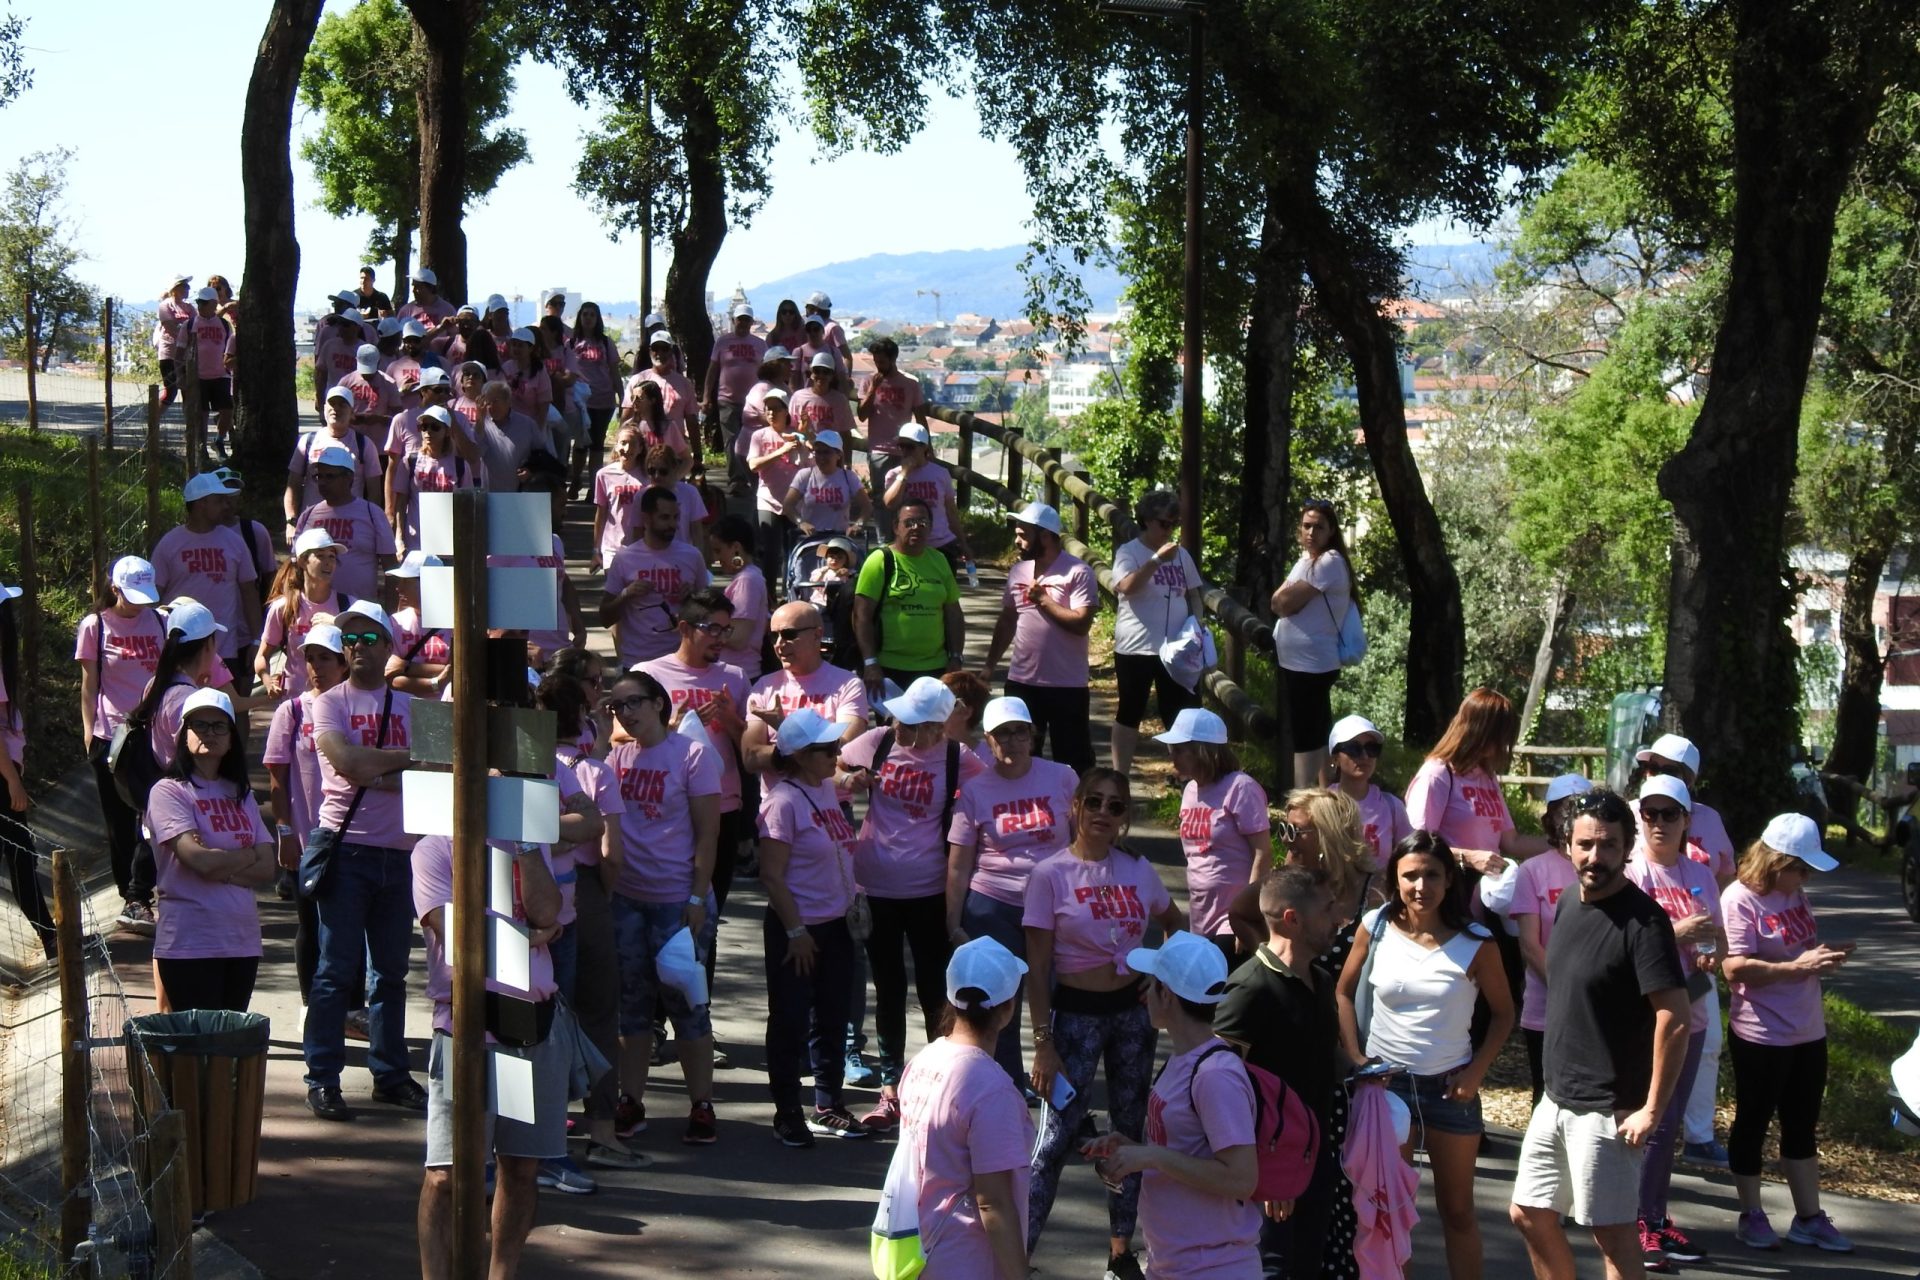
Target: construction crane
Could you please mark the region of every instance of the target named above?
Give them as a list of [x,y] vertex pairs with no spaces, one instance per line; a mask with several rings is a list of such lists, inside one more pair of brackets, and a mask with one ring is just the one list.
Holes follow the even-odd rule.
[[936,322],[944,323],[941,305],[942,296],[941,291],[934,289],[916,289],[916,297],[920,296],[931,295],[934,299]]

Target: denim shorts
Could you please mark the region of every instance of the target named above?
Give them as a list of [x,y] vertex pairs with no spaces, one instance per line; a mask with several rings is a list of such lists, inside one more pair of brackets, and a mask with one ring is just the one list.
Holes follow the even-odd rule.
[[[659,1001],[672,1025],[676,1039],[697,1039],[713,1032],[709,1005],[691,1006],[681,991],[658,980],[655,957],[670,938],[682,928],[683,903],[646,903],[615,893],[610,900],[615,946],[620,975],[619,1034],[626,1037],[651,1033],[655,999]],[[710,893],[704,926],[694,940],[696,957],[704,962],[715,944],[718,913]]]
[[1386,1087],[1406,1104],[1411,1114],[1411,1131],[1416,1147],[1423,1147],[1427,1130],[1445,1134],[1477,1136],[1484,1132],[1481,1105],[1478,1095],[1469,1103],[1450,1099],[1445,1095],[1455,1073],[1425,1076],[1402,1073],[1387,1078]]

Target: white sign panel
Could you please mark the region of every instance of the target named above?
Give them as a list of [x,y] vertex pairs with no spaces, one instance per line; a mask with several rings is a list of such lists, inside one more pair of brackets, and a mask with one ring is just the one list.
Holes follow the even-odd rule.
[[[552,548],[552,505],[549,495],[541,493],[493,493],[487,497],[487,555],[548,555]],[[452,532],[453,493],[423,493],[419,494],[421,546],[426,552],[444,557],[456,554]]]
[[[487,780],[487,839],[550,844],[559,840],[560,801],[558,787],[550,780],[491,776]],[[420,835],[453,835],[453,779],[450,773],[409,770],[402,774],[403,824],[408,833]]]
[[[487,568],[487,627],[536,631],[554,630],[557,625],[557,570],[537,567]],[[422,625],[433,630],[454,627],[454,569],[450,566],[426,566],[420,578]]]

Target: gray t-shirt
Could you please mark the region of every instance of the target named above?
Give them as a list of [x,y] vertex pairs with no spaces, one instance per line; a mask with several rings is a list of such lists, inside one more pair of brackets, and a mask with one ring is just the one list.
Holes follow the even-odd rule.
[[[1114,635],[1114,651],[1119,654],[1157,656],[1162,643],[1184,624],[1189,614],[1186,592],[1199,586],[1200,575],[1189,553],[1182,547],[1175,555],[1159,565],[1137,591],[1119,598]],[[1153,551],[1137,538],[1117,549],[1112,560],[1115,581],[1124,578],[1153,559]]]

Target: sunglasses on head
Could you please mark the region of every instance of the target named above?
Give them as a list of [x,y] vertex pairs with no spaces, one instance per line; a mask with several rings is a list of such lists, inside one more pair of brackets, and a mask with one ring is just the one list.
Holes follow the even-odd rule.
[[1383,754],[1383,744],[1378,742],[1354,741],[1340,744],[1336,749],[1337,753],[1344,754],[1357,759],[1363,756],[1368,758],[1377,759]]
[[818,624],[800,627],[792,627],[772,629],[771,634],[776,640],[789,642],[797,640],[801,636],[807,633],[819,630]]
[[387,637],[383,632],[343,632],[340,637],[344,646],[348,647],[377,645],[386,641]]

